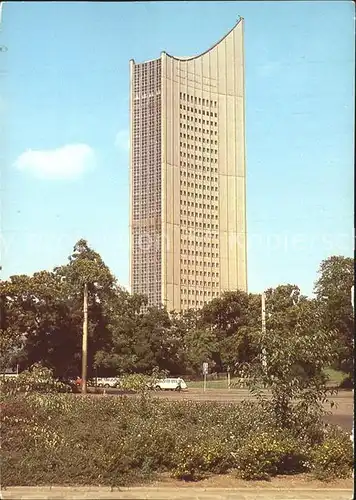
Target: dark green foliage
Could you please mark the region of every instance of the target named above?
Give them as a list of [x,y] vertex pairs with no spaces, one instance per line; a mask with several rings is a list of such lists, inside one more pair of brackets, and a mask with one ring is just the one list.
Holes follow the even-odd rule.
[[353,380],[353,351],[354,329],[354,312],[352,308],[351,297],[351,288],[354,283],[355,272],[354,263],[354,259],[341,256],[332,256],[322,262],[319,269],[319,276],[314,289],[318,302],[318,306],[322,314],[325,328],[335,330],[338,335],[338,355],[334,367],[348,373]]
[[[329,337],[336,335],[334,366],[344,368],[352,379],[352,355],[353,321],[350,292],[353,281],[353,260],[342,257],[331,257],[321,264],[320,275],[315,288],[317,299],[308,299],[302,296],[298,287],[289,283],[266,291],[267,338],[261,339],[261,295],[247,294],[239,290],[226,292],[209,302],[200,311],[188,310],[183,313],[169,312],[163,307],[147,307],[147,299],[139,295],[131,295],[120,287],[98,253],[91,249],[85,240],[78,240],[66,264],[51,271],[40,271],[31,276],[13,276],[0,283],[0,370],[18,364],[21,371],[39,362],[53,370],[56,376],[75,376],[80,373],[84,282],[88,285],[89,298],[88,313],[89,319],[88,376],[108,376],[126,373],[151,373],[154,368],[176,375],[201,375],[202,363],[208,361],[211,372],[227,371],[228,366],[232,375],[239,373],[244,366],[261,362],[261,347],[265,348],[270,361],[268,370],[277,370],[275,374],[280,381],[284,371],[284,378],[311,379],[320,378],[323,366],[293,355],[293,361],[285,372],[285,365],[272,361],[280,356],[274,350],[287,339],[301,337],[305,342],[322,331]],[[294,339],[290,344],[296,347]]]
[[308,461],[309,452],[305,444],[293,436],[283,432],[283,431],[264,432],[251,435],[236,453],[236,459],[239,476],[244,479],[256,479],[254,480],[268,479],[279,474],[295,474],[309,470],[310,468]]
[[267,479],[276,474],[287,474],[310,471],[321,477],[332,474],[343,478],[350,474],[352,461],[352,448],[347,444],[348,436],[341,431],[330,431],[324,436],[322,424],[316,439],[314,427],[310,421],[299,422],[304,428],[304,433],[281,430],[275,421],[269,403],[243,402],[239,404],[223,405],[216,403],[195,403],[187,401],[169,401],[151,398],[146,393],[136,397],[96,397],[67,394],[32,393],[8,396],[2,402],[1,422],[2,436],[2,485],[107,485],[115,486],[138,483],[149,480],[157,474],[168,471],[172,476],[185,480],[198,480],[212,473],[223,473],[235,469],[238,474],[247,479]]

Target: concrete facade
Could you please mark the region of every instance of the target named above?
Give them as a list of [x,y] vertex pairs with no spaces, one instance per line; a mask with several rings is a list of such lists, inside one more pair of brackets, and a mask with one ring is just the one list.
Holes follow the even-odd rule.
[[175,57],[163,52],[159,59],[138,64],[131,60],[131,150],[130,173],[131,206],[130,219],[130,276],[131,292],[147,294],[150,305],[165,304],[168,310],[184,310],[190,308],[199,308],[226,290],[247,290],[247,257],[245,137],[245,113],[243,20],[242,18],[226,36],[203,54],[189,58]]

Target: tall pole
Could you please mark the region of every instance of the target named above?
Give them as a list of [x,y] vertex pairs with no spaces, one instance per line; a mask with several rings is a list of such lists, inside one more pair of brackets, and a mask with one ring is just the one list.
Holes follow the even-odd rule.
[[87,394],[87,358],[88,336],[88,287],[86,282],[84,285],[83,312],[83,326],[82,349],[82,394]]
[[[262,292],[261,299],[261,314],[262,322],[261,326],[262,336],[262,343],[264,344],[266,332],[266,299],[265,292]],[[264,370],[266,370],[267,363],[266,354],[266,350],[263,344],[262,347],[262,365]]]
[[351,288],[351,302],[353,310],[354,312],[354,284]]
[[265,292],[262,292],[261,310],[262,322],[262,336],[264,339],[264,337],[266,333],[266,301]]
[[[353,316],[355,315],[354,300],[354,284],[351,288],[351,300]],[[354,347],[354,336],[352,339],[352,344]]]

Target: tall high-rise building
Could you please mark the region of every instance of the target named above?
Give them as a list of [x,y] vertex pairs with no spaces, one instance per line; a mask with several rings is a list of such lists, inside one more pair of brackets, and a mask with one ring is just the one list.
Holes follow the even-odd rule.
[[245,124],[243,19],[241,17],[232,30],[217,43],[202,54],[191,57],[178,57],[162,52],[160,58],[142,63],[130,62],[131,75],[130,194],[130,277],[131,293],[147,294],[149,305],[165,304],[168,310],[181,310],[200,307],[227,290],[247,290]]

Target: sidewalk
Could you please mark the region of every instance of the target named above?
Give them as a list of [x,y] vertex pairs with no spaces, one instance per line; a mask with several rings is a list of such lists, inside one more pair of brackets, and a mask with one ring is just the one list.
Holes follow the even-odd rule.
[[353,500],[353,489],[335,489],[329,488],[312,489],[302,488],[289,489],[265,488],[261,489],[255,488],[215,488],[191,487],[187,488],[155,487],[112,488],[106,487],[10,487],[0,491],[0,500],[55,500],[85,500],[107,499],[118,500],[124,499],[139,500],[143,499],[150,500]]

